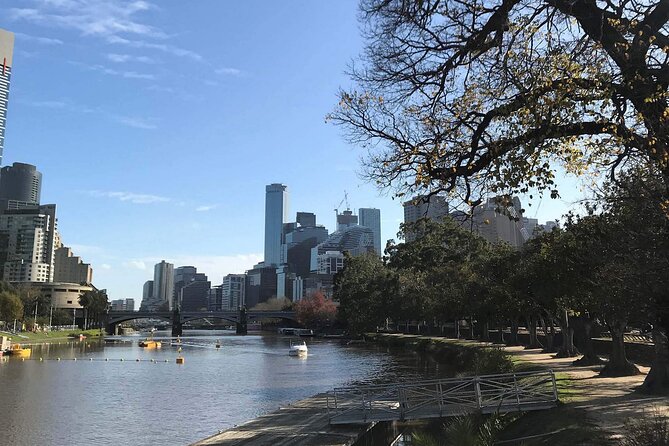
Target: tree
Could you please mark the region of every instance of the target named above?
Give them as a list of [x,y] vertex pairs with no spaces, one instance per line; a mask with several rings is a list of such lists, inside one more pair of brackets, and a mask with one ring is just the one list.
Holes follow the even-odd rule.
[[346,323],[350,332],[356,335],[362,334],[367,331],[373,331],[384,323],[388,313],[392,311],[398,291],[398,276],[386,267],[382,261],[374,254],[368,254],[352,257],[346,253],[344,269],[335,275],[334,284],[334,299],[340,302],[338,313],[340,320]]
[[79,303],[87,313],[87,317],[94,321],[99,326],[101,320],[101,316],[109,309],[109,301],[106,292],[103,290],[92,289],[94,290],[87,291],[81,294],[79,298]]
[[259,303],[252,308],[253,310],[268,311],[286,311],[290,310],[293,304],[289,299],[285,298],[279,298],[273,297],[264,302]]
[[[485,194],[550,191],[551,197],[559,196],[554,180],[557,168],[579,175],[602,169],[614,178],[620,170],[637,164],[659,173],[659,189],[643,198],[669,218],[669,25],[669,0],[643,1],[542,0],[534,2],[515,0],[415,1],[393,0],[361,0],[361,9],[367,44],[362,63],[350,69],[357,89],[340,93],[339,107],[329,116],[337,124],[344,126],[351,142],[368,146],[367,177],[400,195],[410,192],[433,194],[445,191],[459,194],[467,204],[477,204]],[[666,335],[669,328],[669,307],[660,300],[654,301],[662,356],[669,362]],[[665,364],[663,373],[648,376],[662,377],[660,387],[669,389],[669,376]]]
[[8,290],[0,291],[0,319],[7,323],[19,319],[23,316],[23,304],[18,296],[14,293]]
[[447,1],[361,0],[361,13],[367,45],[360,63],[349,71],[358,88],[341,92],[339,105],[329,118],[345,127],[350,141],[374,147],[367,161],[367,176],[383,187],[393,187],[403,191],[462,191],[466,200],[477,202],[481,194],[500,191],[525,192],[529,189],[550,190],[553,197],[558,195],[553,179],[558,164],[577,175],[597,166],[603,166],[613,173],[631,159],[649,161],[663,173],[666,199],[669,186],[669,118],[667,96],[669,81],[669,0],[638,2],[597,2],[590,0],[547,0],[532,2],[509,0],[451,2]]
[[337,312],[337,308],[333,302],[325,297],[321,292],[317,291],[294,304],[294,307],[298,322],[304,326],[310,328],[321,329],[331,325],[335,320]]

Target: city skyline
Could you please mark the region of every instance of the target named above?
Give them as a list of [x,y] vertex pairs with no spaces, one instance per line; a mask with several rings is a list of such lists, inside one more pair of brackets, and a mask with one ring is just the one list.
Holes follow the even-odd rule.
[[[33,164],[45,175],[42,202],[59,204],[59,228],[67,245],[94,267],[96,286],[108,289],[111,299],[132,297],[141,301],[141,285],[152,276],[152,265],[164,259],[176,265],[195,265],[217,285],[227,273],[240,273],[263,259],[264,186],[277,181],[290,185],[292,202],[321,216],[319,222],[334,231],[333,210],[346,189],[354,209],[365,206],[382,209],[381,245],[395,236],[402,218],[402,203],[383,194],[357,176],[359,152],[344,142],[338,129],[324,122],[324,117],[334,107],[336,90],[349,82],[344,72],[347,63],[361,51],[355,0],[318,5],[305,2],[290,9],[271,4],[259,12],[248,5],[205,2],[186,11],[174,6],[146,3],[146,8],[121,15],[115,8],[74,10],[63,4],[29,1],[39,13],[28,16],[17,1],[3,4],[0,27],[16,33],[6,137],[4,166],[16,161]],[[546,198],[539,209],[539,220],[557,218],[564,210]],[[93,27],[97,23],[115,23],[123,20],[139,25],[135,31]],[[211,173],[204,174],[185,165],[211,166]],[[244,27],[242,17],[255,16],[254,26]],[[248,169],[223,169],[223,176],[216,174],[218,167],[248,166]]]

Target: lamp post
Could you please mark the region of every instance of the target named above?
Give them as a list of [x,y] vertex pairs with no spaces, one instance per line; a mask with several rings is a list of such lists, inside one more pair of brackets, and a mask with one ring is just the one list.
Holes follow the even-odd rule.
[[52,331],[52,321],[53,309],[53,305],[50,306],[49,324],[49,331]]

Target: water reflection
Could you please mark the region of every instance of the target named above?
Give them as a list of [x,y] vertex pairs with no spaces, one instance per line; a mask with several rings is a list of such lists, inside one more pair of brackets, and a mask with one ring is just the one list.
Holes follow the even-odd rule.
[[[177,347],[167,333],[157,333],[154,339],[163,341],[161,349],[143,349],[136,344],[143,337],[135,336],[112,338],[108,342],[85,340],[33,346],[32,359],[24,361],[8,360],[0,364],[0,407],[4,407],[3,442],[10,445],[115,444],[151,445],[155,444],[178,445],[186,444],[294,401],[334,387],[359,383],[376,383],[438,376],[441,370],[434,360],[418,355],[395,352],[367,345],[343,346],[337,341],[309,340],[309,356],[302,358],[288,356],[290,338],[268,335],[234,336],[233,332],[188,332],[181,340],[185,365],[176,365]],[[214,347],[219,340],[222,348]]]

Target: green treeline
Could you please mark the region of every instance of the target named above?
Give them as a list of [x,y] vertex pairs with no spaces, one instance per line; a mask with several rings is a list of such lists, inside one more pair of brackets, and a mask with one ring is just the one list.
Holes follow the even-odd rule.
[[[519,251],[503,243],[493,245],[449,219],[439,222],[424,220],[401,230],[421,234],[414,241],[406,243],[389,242],[383,260],[372,255],[347,258],[345,268],[335,277],[335,298],[340,301],[339,315],[353,334],[376,330],[390,321],[398,325],[405,321],[420,321],[425,325],[435,327],[458,320],[473,322],[478,338],[487,339],[489,328],[511,327],[511,343],[517,343],[518,328],[521,324],[529,330],[531,346],[538,347],[537,330],[542,328],[546,339],[545,348],[562,356],[584,355],[580,363],[599,362],[589,341],[591,328],[596,324],[603,325],[612,336],[612,353],[602,373],[606,375],[621,375],[637,373],[636,367],[626,359],[623,335],[629,327],[647,328],[652,333],[656,346],[656,360],[644,386],[649,391],[665,391],[668,385],[666,324],[669,288],[669,222],[652,197],[662,193],[662,180],[646,171],[639,170],[627,174],[617,182],[605,185],[594,199],[586,204],[584,215],[569,214],[565,227],[535,235]],[[578,352],[573,343],[575,318],[585,331],[588,339],[582,352]],[[563,334],[561,346],[553,346],[553,326],[559,326]]]
[[[66,325],[74,325],[74,316],[72,311],[60,308],[52,308],[51,297],[44,295],[39,288],[30,284],[12,284],[0,281],[0,328],[9,331],[18,330],[34,331],[39,327]],[[80,295],[79,303],[83,308],[88,327],[99,327],[103,320],[103,316],[109,305],[108,298],[105,292],[100,290],[91,290]]]

